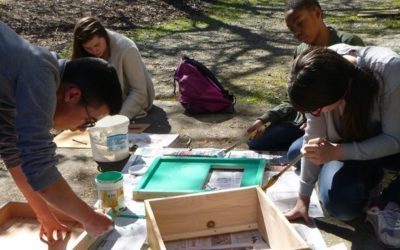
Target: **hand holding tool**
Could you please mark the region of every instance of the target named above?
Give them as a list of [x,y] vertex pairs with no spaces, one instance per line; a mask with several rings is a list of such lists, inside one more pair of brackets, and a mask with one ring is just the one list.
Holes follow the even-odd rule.
[[239,140],[229,147],[224,150],[225,155],[227,153],[238,146],[242,143],[246,142],[250,139],[251,139],[256,135],[258,131],[261,131],[266,129],[266,125],[264,125],[258,128],[258,129],[251,132],[246,132]]
[[262,186],[262,189],[265,190],[273,185],[284,172],[292,166],[294,165],[302,158],[302,154],[300,152],[295,158],[284,167],[284,169],[277,174],[273,176],[269,179],[267,183]]

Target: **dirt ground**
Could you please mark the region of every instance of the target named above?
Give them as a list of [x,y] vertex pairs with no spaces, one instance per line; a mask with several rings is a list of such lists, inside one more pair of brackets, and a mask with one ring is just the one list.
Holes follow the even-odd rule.
[[[0,20],[8,24],[29,41],[58,52],[62,51],[70,46],[73,27],[76,19],[88,15],[98,16],[106,27],[120,32],[124,32],[140,27],[146,27],[180,17],[190,17],[195,13],[201,16],[206,24],[157,38],[136,42],[147,66],[154,79],[157,99],[171,99],[173,95],[173,86],[172,75],[180,55],[185,54],[205,63],[223,82],[226,87],[246,96],[258,95],[252,87],[252,83],[261,81],[266,91],[271,91],[281,98],[285,90],[282,86],[275,86],[274,79],[284,77],[292,57],[292,52],[297,43],[285,26],[283,19],[283,5],[275,4],[259,6],[236,6],[248,14],[248,18],[235,20],[228,22],[206,15],[202,10],[210,1],[191,0],[187,1],[151,0],[101,1],[89,0],[83,1],[61,0],[14,1],[0,0]],[[89,151],[72,152],[60,151],[60,168],[73,188],[90,205],[96,199],[96,195],[93,178],[98,172],[92,163],[88,163]],[[213,121],[204,121],[200,118],[193,118],[195,122],[177,120],[182,131],[194,124],[203,124],[198,127],[204,130],[194,143],[195,147],[225,147],[236,139],[222,129],[211,129],[222,122],[217,115]],[[400,35],[398,30],[387,30],[377,27],[366,27],[356,23],[334,27],[357,34],[368,44],[387,46],[400,53]],[[371,242],[371,234],[354,234],[355,228],[344,224],[336,233],[330,223],[326,223],[325,233],[336,235],[330,245],[338,242],[336,236],[341,237],[353,249],[384,249]],[[321,0],[321,5],[326,12],[333,15],[346,15],[351,11],[364,11],[376,9],[377,1],[367,0]],[[255,117],[254,111],[262,113],[267,105],[261,104],[256,108],[236,114],[239,118],[229,124],[229,129],[245,129]],[[9,176],[4,166],[0,163],[0,186],[7,187],[6,197],[0,195],[0,202],[14,197],[18,200],[22,199]],[[72,170],[65,160],[72,158],[81,168]],[[279,102],[279,97],[266,102],[271,105]],[[252,112],[251,116],[245,115]],[[390,1],[384,0],[379,3]]]
[[[284,4],[276,4],[257,6],[231,4],[230,8],[236,11],[245,13],[248,17],[226,22],[222,19],[208,14],[204,11],[206,5],[218,1],[180,0],[169,0],[159,1],[155,0],[101,1],[40,0],[36,1],[7,1],[0,1],[0,19],[8,24],[29,41],[55,51],[60,52],[70,48],[74,23],[78,18],[89,15],[97,16],[106,27],[121,32],[127,32],[139,27],[147,27],[180,17],[195,17],[193,27],[153,39],[136,41],[146,65],[154,79],[157,99],[173,99],[173,85],[172,74],[180,56],[186,54],[206,64],[222,81],[227,88],[245,97],[251,101],[251,97],[259,98],[264,90],[269,93],[264,103],[277,105],[284,96],[285,88],[276,84],[277,81],[284,81],[292,58],[292,51],[298,43],[287,29],[283,19]],[[358,34],[367,44],[388,46],[400,52],[398,41],[400,37],[398,32],[377,27],[370,27],[358,22],[334,25],[339,29]],[[388,0],[379,1],[381,6],[376,7],[376,1],[337,0],[329,1],[321,0],[321,4],[325,12],[331,16],[344,18],[354,12],[361,12],[382,7]]]
[[106,27],[114,30],[123,31],[130,30],[138,27],[151,26],[163,22],[186,16],[197,11],[198,8],[194,0],[185,1],[171,0],[160,1],[156,0],[134,0],[122,1],[102,0],[98,1],[90,0],[82,1],[60,0],[56,1],[42,0],[35,1],[0,1],[0,20],[6,23],[32,43],[37,44],[58,52],[70,46],[71,42],[73,28],[76,20],[82,17],[91,15],[99,18]]

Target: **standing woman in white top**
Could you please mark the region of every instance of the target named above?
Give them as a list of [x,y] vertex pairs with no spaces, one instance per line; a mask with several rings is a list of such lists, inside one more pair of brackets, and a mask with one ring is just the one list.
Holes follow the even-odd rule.
[[84,57],[96,57],[104,59],[114,66],[117,72],[123,93],[124,101],[120,114],[127,116],[130,119],[145,117],[152,106],[155,94],[152,79],[143,62],[139,51],[135,43],[131,40],[123,35],[104,28],[100,22],[95,17],[85,17],[77,21],[74,29],[73,40],[73,50],[72,59]]

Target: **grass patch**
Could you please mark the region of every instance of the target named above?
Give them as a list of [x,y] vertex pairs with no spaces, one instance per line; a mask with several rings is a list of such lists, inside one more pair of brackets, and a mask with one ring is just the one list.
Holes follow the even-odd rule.
[[72,51],[68,48],[64,49],[60,52],[58,54],[59,57],[63,59],[70,59],[72,55]]
[[332,16],[334,15],[328,16],[327,15],[326,19],[328,23],[334,26],[339,26],[350,28],[354,28],[360,30],[367,30],[371,34],[377,34],[381,33],[383,29],[400,29],[400,21],[398,17],[384,16],[378,16],[374,17],[374,16],[363,17],[357,16],[356,12],[348,15],[344,16],[340,15]]
[[389,13],[393,10],[400,8],[400,0],[394,0],[390,2],[376,2],[376,5],[374,5],[374,10],[370,11],[367,9],[359,11],[354,11],[338,13],[333,14],[328,12],[325,18],[328,23],[340,27],[346,27],[352,30],[359,30],[366,31],[373,35],[381,33],[385,29],[400,29],[400,24],[399,15],[397,14]]
[[241,19],[256,15],[257,13],[256,8],[257,10],[257,5],[272,7],[273,6],[281,6],[286,4],[286,1],[280,0],[224,0],[222,1],[216,1],[212,4],[207,7],[205,12],[210,17],[225,23],[229,23],[236,22]]
[[239,78],[231,81],[233,87],[229,87],[229,90],[234,93],[237,99],[240,103],[259,104],[278,104],[286,98],[286,90],[287,76],[289,71],[289,67],[279,66],[275,66],[274,68],[270,68],[258,73]]
[[152,39],[156,39],[165,36],[170,35],[177,32],[185,32],[193,30],[204,29],[208,27],[209,23],[203,18],[198,17],[193,19],[181,18],[152,27],[137,28],[131,32],[125,34],[133,40],[138,41]]
[[375,18],[367,17],[361,17],[357,16],[357,13],[346,13],[346,15],[327,15],[325,18],[328,24],[338,28],[340,30],[346,30],[352,33],[362,33],[366,31],[370,34],[375,35],[380,33],[384,26],[382,22],[376,22]]
[[383,21],[384,26],[389,29],[400,29],[400,20],[397,18],[389,18],[391,19],[387,19]]
[[137,28],[133,31],[124,34],[136,41],[140,41],[152,39],[156,39],[161,37],[166,36],[179,32],[187,32],[204,29],[218,25],[221,22],[226,24],[230,24],[255,15],[254,9],[257,5],[270,6],[280,6],[285,5],[285,0],[249,0],[245,1],[241,0],[225,0],[221,1],[216,1],[211,4],[206,4],[205,9],[203,14],[195,15],[190,18],[181,18],[154,26],[150,27],[143,27]]

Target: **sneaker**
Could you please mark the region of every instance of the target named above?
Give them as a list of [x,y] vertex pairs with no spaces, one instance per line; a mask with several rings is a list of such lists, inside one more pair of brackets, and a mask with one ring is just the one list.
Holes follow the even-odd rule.
[[390,202],[386,205],[385,209],[381,210],[377,207],[373,207],[369,210],[367,212],[366,222],[370,223],[372,226],[376,235],[377,239],[387,247],[394,248],[400,248],[400,208],[395,202]]

